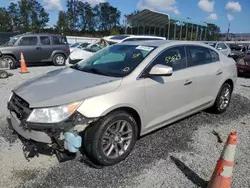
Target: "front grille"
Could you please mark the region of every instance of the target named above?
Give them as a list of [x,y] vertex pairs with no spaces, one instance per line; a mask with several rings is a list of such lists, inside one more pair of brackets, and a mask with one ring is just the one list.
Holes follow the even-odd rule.
[[13,94],[13,95],[10,101],[9,106],[10,110],[14,112],[19,120],[26,120],[30,114],[32,110],[29,107],[29,103],[27,102],[23,99],[14,93]]

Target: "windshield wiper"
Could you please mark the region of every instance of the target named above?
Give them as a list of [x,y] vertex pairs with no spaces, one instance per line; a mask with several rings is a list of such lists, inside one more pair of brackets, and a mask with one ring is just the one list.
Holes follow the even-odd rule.
[[89,68],[84,67],[86,68],[81,69],[82,71],[90,73],[98,74],[106,76],[110,76],[109,75],[103,72],[98,69],[93,67]]

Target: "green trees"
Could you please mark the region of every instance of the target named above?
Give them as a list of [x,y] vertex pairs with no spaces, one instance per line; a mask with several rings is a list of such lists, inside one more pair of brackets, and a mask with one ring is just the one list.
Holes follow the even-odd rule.
[[[108,2],[100,3],[94,6],[85,1],[77,0],[66,0],[66,9],[58,12],[58,18],[56,24],[48,27],[49,15],[41,4],[40,5],[41,0],[18,0],[16,1],[11,1],[8,7],[4,8],[0,8],[0,32],[11,31],[26,32],[30,31],[37,32],[43,32],[58,33],[68,35],[81,35],[83,34],[93,36],[93,34],[97,34],[97,36],[122,34],[125,32],[126,24],[126,18],[132,15],[139,13],[140,11],[136,10],[124,16],[123,23],[120,23],[121,13],[118,9],[109,4]],[[200,27],[198,28],[199,34],[196,36],[197,27],[195,25],[193,29],[193,34],[190,33],[192,28],[190,24],[182,24],[182,25],[171,23],[170,38],[174,39],[174,28],[176,27],[177,34],[175,39],[185,39],[187,34],[189,40],[196,40],[200,40],[200,33],[202,33],[202,39],[204,38],[205,30]],[[208,24],[206,35],[206,40],[218,40],[220,37],[220,28],[214,24]],[[164,32],[168,33],[168,31],[162,28],[146,27],[146,33],[150,30],[150,34],[154,34],[158,35]],[[138,28],[138,25],[132,26],[134,35],[135,33],[143,34],[143,27]],[[180,35],[180,30],[182,30],[182,35]],[[187,25],[188,29],[186,31]]]
[[11,26],[10,27],[11,20],[9,14],[8,16],[8,11],[4,8],[0,8],[0,31],[9,31]]
[[[19,31],[23,32],[30,31],[38,32],[46,26],[49,20],[49,15],[45,10],[41,4],[36,0],[21,0],[16,3],[10,3],[9,8],[8,6],[7,10],[4,8],[0,8],[0,27],[1,27],[0,31]],[[7,26],[6,24],[7,21]]]

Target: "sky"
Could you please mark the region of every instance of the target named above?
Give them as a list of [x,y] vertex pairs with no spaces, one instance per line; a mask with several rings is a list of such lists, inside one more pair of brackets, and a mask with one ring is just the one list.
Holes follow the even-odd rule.
[[[109,2],[112,6],[117,8],[121,11],[122,15],[121,21],[124,14],[128,14],[136,10],[141,10],[147,8],[153,10],[159,11],[164,13],[168,13],[172,15],[176,15],[180,17],[185,18],[189,17],[194,21],[203,21],[216,24],[220,27],[222,32],[227,32],[228,26],[230,21],[230,32],[235,33],[250,33],[250,0],[79,0],[84,2],[88,2],[93,6],[101,2]],[[58,10],[66,10],[66,0],[38,0],[45,8],[50,15],[49,27],[55,25],[58,18]],[[0,7],[5,7],[9,5],[11,1],[19,1],[17,0],[1,0]]]

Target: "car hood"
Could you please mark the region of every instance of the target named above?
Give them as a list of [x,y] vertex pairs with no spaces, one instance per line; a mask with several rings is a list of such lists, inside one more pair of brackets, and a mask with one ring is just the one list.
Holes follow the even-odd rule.
[[94,54],[91,52],[86,51],[82,49],[76,48],[78,49],[74,49],[70,55],[70,57],[69,55],[70,59],[75,60],[82,59],[80,60],[86,59],[92,55]]
[[122,78],[104,76],[80,71],[69,68],[63,68],[61,69],[55,70],[47,73],[43,75],[32,79],[24,83],[12,91],[25,100],[30,104],[30,108],[36,108],[43,107],[56,106],[86,99],[87,98],[99,95],[110,92],[116,89],[120,86]]

